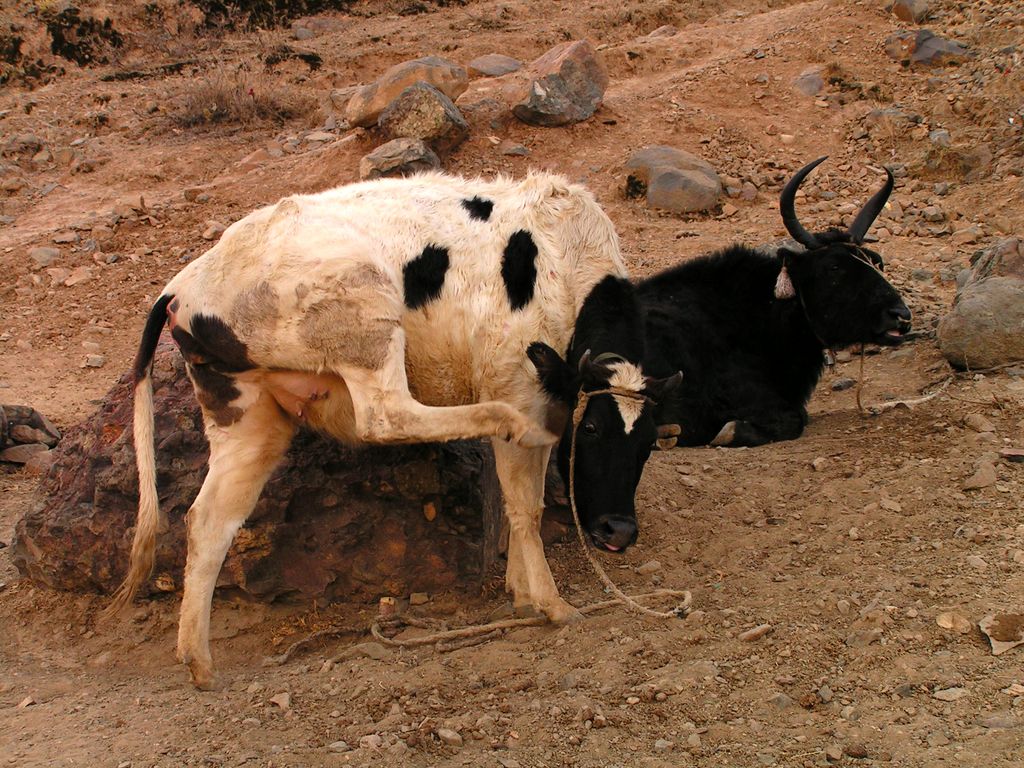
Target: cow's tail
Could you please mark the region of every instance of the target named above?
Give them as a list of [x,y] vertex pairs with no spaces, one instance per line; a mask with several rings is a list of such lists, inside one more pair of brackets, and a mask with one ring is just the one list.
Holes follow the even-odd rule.
[[133,367],[134,385],[134,428],[133,433],[139,484],[139,506],[128,571],[105,612],[108,617],[116,614],[132,601],[138,590],[151,574],[155,558],[156,535],[165,524],[161,519],[156,484],[156,464],[154,442],[154,417],[152,371],[152,362],[162,329],[167,319],[167,307],[174,296],[163,295],[156,302],[148,317]]

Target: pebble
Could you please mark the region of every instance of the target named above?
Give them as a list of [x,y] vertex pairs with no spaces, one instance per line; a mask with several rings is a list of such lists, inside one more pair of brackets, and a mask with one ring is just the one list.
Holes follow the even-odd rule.
[[950,743],[949,739],[942,732],[933,732],[928,734],[926,740],[929,746],[935,747],[946,746]]
[[410,594],[409,603],[413,606],[423,605],[429,602],[429,595],[424,592],[416,592]]
[[773,627],[769,624],[762,624],[741,632],[737,637],[740,641],[747,642],[753,642],[763,637],[772,631]]
[[60,256],[60,249],[52,247],[37,247],[29,251],[29,257],[34,263],[33,269],[39,269],[51,266]]
[[528,156],[530,153],[529,149],[523,145],[506,139],[501,142],[497,148],[500,154],[507,156]]
[[852,632],[846,639],[845,644],[851,648],[865,648],[880,639],[882,635],[882,630],[877,627],[872,629],[863,629]]
[[305,141],[309,143],[333,141],[336,137],[335,134],[325,131],[315,131],[305,136]]
[[863,759],[868,757],[868,750],[864,744],[855,742],[847,745],[844,749],[844,753],[848,756],[857,759]]
[[967,689],[960,687],[955,687],[951,688],[943,689],[933,692],[932,697],[938,700],[946,702],[954,702],[967,695]]
[[27,696],[18,703],[17,708],[19,709],[23,709],[35,704],[37,703],[32,696]]
[[668,751],[674,746],[673,742],[662,738],[658,738],[654,743],[654,747],[655,751],[660,752]]
[[437,735],[440,740],[447,745],[455,747],[459,747],[463,746],[463,738],[457,731],[446,728],[438,728],[436,732]]
[[270,703],[279,707],[283,711],[288,711],[290,708],[290,693],[286,692],[277,694],[269,699]]
[[359,745],[360,749],[379,749],[383,744],[383,740],[381,736],[377,734],[370,734],[359,738]]
[[662,564],[657,560],[651,560],[637,567],[635,572],[641,575],[649,575],[662,570]]
[[850,602],[845,599],[841,599],[837,601],[836,606],[837,610],[841,615],[845,615],[849,613],[851,607]]
[[843,757],[843,750],[841,746],[837,744],[830,744],[825,749],[825,755],[827,760],[831,762],[839,762]]
[[84,367],[95,368],[100,368],[105,364],[106,360],[105,356],[101,354],[87,354],[85,360]]
[[811,466],[814,471],[822,471],[827,465],[827,459],[823,457],[817,457],[811,461]]
[[1011,712],[1002,711],[979,717],[976,721],[978,725],[988,729],[1011,729],[1017,727],[1017,720]]
[[966,558],[967,564],[976,569],[984,569],[988,567],[988,563],[982,557],[975,555],[971,555]]
[[936,617],[936,624],[941,628],[953,630],[961,634],[967,634],[972,630],[973,626],[971,622],[964,616],[958,613],[952,612],[943,612]]
[[851,388],[856,385],[856,380],[848,377],[844,377],[838,379],[833,382],[831,387],[833,391],[843,391]]
[[991,461],[983,460],[977,463],[974,473],[970,477],[965,480],[961,486],[963,490],[979,490],[995,484],[998,479],[994,465]]
[[220,222],[215,220],[209,220],[202,234],[203,239],[210,241],[218,239],[226,229],[226,226]]
[[788,709],[796,707],[796,703],[793,698],[784,693],[780,692],[768,699],[768,703],[779,709]]
[[332,752],[347,752],[351,749],[348,743],[344,741],[336,741],[328,744],[328,750]]
[[964,418],[964,422],[965,426],[978,433],[991,432],[995,432],[996,428],[990,420],[981,414],[977,413],[973,413]]

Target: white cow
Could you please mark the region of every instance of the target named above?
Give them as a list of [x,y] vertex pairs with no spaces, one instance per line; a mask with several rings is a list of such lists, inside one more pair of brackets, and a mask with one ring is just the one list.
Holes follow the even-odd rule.
[[[210,446],[209,473],[188,515],[188,551],[177,650],[199,688],[211,687],[214,673],[208,640],[212,593],[227,550],[301,423],[354,443],[403,443],[491,437],[510,528],[506,583],[517,607],[533,606],[558,623],[577,618],[579,612],[560,597],[547,564],[539,534],[545,467],[566,412],[552,406],[526,356],[527,347],[536,339],[558,350],[568,347],[578,313],[595,285],[608,278],[628,286],[613,225],[585,189],[554,175],[535,173],[524,179],[469,180],[436,174],[355,184],[312,195],[296,195],[256,211],[229,227],[219,242],[170,281],[151,312],[135,363],[135,441],[140,479],[140,506],[129,571],[111,609],[127,604],[152,572],[157,531],[165,527],[156,492],[151,360],[165,322],[184,355],[202,410]],[[637,364],[617,362],[618,380],[645,386]],[[622,375],[623,366],[637,369],[632,377]]]

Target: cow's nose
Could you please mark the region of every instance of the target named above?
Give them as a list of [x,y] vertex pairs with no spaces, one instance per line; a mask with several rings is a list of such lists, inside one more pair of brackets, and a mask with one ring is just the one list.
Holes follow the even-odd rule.
[[596,538],[599,544],[609,551],[622,551],[635,541],[638,531],[635,519],[623,516],[608,516],[599,521],[596,533]]

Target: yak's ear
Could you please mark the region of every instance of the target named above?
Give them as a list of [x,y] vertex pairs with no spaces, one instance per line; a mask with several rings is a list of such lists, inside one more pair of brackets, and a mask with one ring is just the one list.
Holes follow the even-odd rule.
[[556,400],[572,405],[575,401],[578,391],[578,378],[575,372],[553,348],[541,342],[534,342],[527,348],[527,354],[537,370],[538,377],[545,391]]
[[683,379],[683,373],[680,371],[667,378],[660,379],[646,378],[645,385],[644,391],[657,403],[659,403],[680,385]]

